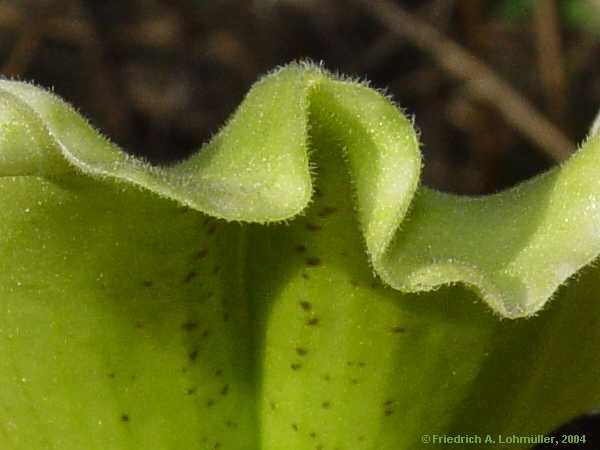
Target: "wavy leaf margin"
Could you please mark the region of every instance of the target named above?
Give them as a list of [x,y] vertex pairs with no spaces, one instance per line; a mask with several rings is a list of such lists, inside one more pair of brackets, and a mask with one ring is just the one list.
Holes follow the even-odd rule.
[[600,136],[590,136],[577,153],[559,167],[505,191],[484,197],[465,197],[442,193],[419,185],[421,160],[417,135],[412,124],[387,97],[363,84],[331,73],[310,63],[296,63],[277,69],[257,82],[222,130],[198,152],[174,166],[154,167],[123,152],[99,133],[67,103],[51,93],[27,83],[0,80],[0,176],[40,176],[52,179],[78,172],[94,177],[129,183],[209,215],[228,220],[263,223],[290,219],[304,211],[312,196],[310,128],[317,121],[327,129],[342,150],[340,158],[346,160],[354,187],[356,208],[369,257],[375,272],[392,288],[407,292],[428,291],[444,284],[463,283],[475,290],[496,313],[507,318],[528,317],[539,311],[565,281],[600,254],[600,182],[595,172],[600,165]]

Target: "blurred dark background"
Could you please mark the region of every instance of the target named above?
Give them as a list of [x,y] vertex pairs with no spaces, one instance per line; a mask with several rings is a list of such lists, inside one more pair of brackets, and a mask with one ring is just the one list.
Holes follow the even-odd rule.
[[[206,0],[140,0],[118,1],[55,0],[0,0],[0,71],[4,76],[31,81],[50,88],[76,106],[94,125],[129,152],[142,156],[154,164],[170,164],[194,151],[221,127],[256,78],[274,67],[300,58],[321,61],[331,70],[370,80],[375,87],[384,89],[414,118],[423,142],[425,184],[451,193],[480,194],[497,191],[542,171],[568,156],[584,139],[600,105],[600,0]],[[576,448],[600,449],[600,420],[585,416],[561,431],[589,434],[588,445]]]

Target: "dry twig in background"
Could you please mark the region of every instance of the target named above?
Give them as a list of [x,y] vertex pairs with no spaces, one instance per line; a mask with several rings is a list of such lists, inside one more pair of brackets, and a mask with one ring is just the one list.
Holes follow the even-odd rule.
[[534,14],[534,23],[538,56],[539,75],[542,82],[549,112],[556,121],[564,118],[566,94],[566,77],[564,69],[562,54],[559,23],[556,0],[546,0],[536,3]]
[[567,137],[507,83],[496,76],[493,70],[459,45],[446,37],[433,27],[388,0],[353,0],[392,32],[408,40],[421,49],[431,54],[440,66],[453,76],[466,82],[469,89],[473,94],[495,106],[509,123],[519,130],[542,151],[557,161],[561,161],[568,157],[575,147],[574,143]]

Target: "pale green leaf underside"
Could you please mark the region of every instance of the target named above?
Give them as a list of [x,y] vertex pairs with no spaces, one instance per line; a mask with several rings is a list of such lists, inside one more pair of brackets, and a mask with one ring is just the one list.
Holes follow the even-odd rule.
[[95,131],[85,120],[59,98],[32,85],[9,81],[0,81],[0,124],[4,141],[10,139],[11,145],[0,143],[0,176],[35,175],[56,178],[75,170],[97,178],[108,178],[133,184],[207,214],[229,220],[256,222],[280,221],[296,216],[311,200],[311,127],[317,122],[346,153],[338,155],[341,165],[346,159],[355,193],[356,208],[369,258],[376,273],[391,287],[408,292],[426,291],[444,284],[460,282],[472,287],[495,312],[510,318],[529,316],[540,310],[560,285],[600,253],[600,177],[596,176],[600,161],[600,138],[590,138],[575,155],[560,167],[499,194],[475,198],[453,196],[418,186],[421,160],[417,138],[411,124],[388,99],[364,85],[338,78],[313,66],[293,64],[270,74],[255,85],[225,127],[199,152],[172,167],[154,167],[127,155]]

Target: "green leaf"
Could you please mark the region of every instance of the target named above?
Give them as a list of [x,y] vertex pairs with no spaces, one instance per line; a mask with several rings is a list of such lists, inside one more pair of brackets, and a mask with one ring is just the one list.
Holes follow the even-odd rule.
[[[599,375],[600,311],[593,294],[599,287],[597,269],[590,267],[564,286],[567,279],[591,262],[600,250],[597,172],[600,138],[593,137],[563,166],[503,193],[481,198],[456,197],[418,186],[421,161],[414,127],[389,100],[370,88],[305,64],[292,64],[257,82],[226,126],[200,152],[172,167],[153,167],[119,151],[58,97],[28,84],[0,81],[0,386],[0,443],[10,449],[335,449],[420,449],[422,434],[467,433],[542,433],[600,403]],[[527,320],[499,320],[527,316]]]
[[503,0],[502,2],[498,2],[494,5],[495,15],[509,22],[519,21],[529,16],[535,7],[536,0]]
[[598,28],[600,24],[600,20],[598,16],[600,9],[597,3],[589,0],[565,0],[560,3],[562,15],[566,24],[575,29],[584,31],[597,39],[598,35]]

